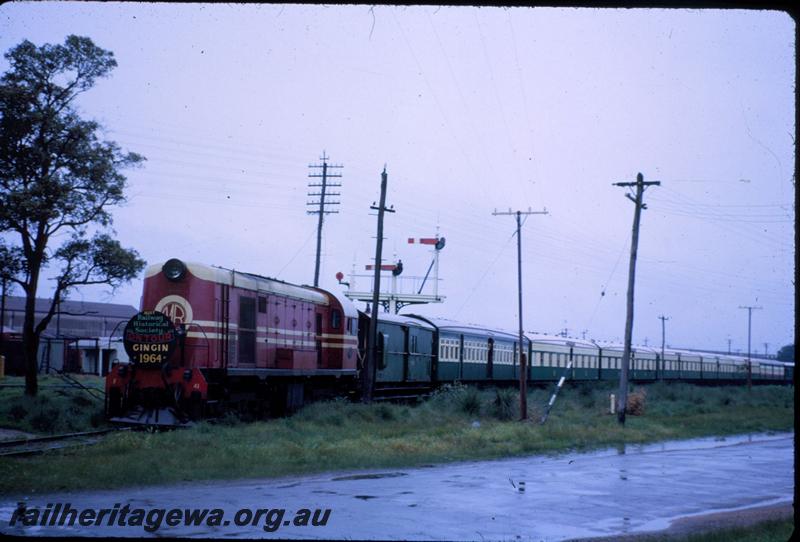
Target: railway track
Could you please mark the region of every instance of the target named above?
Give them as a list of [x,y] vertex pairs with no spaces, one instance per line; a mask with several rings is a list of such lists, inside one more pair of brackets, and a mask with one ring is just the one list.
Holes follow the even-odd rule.
[[49,451],[94,444],[100,442],[102,436],[113,432],[129,430],[131,428],[111,428],[104,430],[81,432],[13,440],[0,441],[0,457],[32,455]]

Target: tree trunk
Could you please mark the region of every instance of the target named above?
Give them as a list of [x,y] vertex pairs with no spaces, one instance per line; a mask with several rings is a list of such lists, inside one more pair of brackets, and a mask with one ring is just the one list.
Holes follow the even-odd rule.
[[42,247],[41,253],[38,249],[35,253],[36,258],[30,266],[30,276],[28,284],[25,290],[26,299],[25,306],[25,313],[23,327],[23,350],[25,374],[25,394],[29,396],[35,396],[38,392],[38,350],[40,335],[36,330],[35,325],[36,296],[40,267]]
[[39,338],[36,334],[23,332],[23,348],[25,367],[25,394],[29,396],[35,396],[38,392],[38,354]]
[[25,394],[29,396],[35,396],[38,391],[38,357],[39,335],[34,331],[35,319],[35,292],[32,296],[29,292],[26,301],[25,317],[23,327],[23,349],[25,373]]

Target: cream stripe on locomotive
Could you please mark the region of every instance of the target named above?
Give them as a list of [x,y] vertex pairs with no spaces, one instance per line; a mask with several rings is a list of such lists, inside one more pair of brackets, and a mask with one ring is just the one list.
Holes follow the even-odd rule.
[[[260,326],[255,329],[261,333],[272,333],[295,336],[317,336],[315,332],[311,331],[306,331],[290,330],[278,328]],[[197,320],[193,320],[192,324],[196,324],[203,328],[222,328],[223,324],[218,322]],[[355,339],[355,335],[322,333],[319,336],[326,339]],[[229,327],[232,330],[238,330],[238,325],[230,322]]]
[[[258,339],[270,344],[286,346],[302,346],[314,348],[317,344],[317,341],[308,341],[285,339],[266,338],[258,336]],[[325,348],[334,348],[357,347],[357,342],[355,341],[341,343],[323,342],[319,343]]]
[[[187,338],[191,338],[215,340],[220,340],[223,338],[223,334],[219,333],[211,332],[198,332],[191,331],[187,332]],[[232,335],[231,338],[232,340],[236,340]]]
[[[220,322],[199,320],[195,320],[190,323],[196,324],[202,327],[217,328],[222,328],[223,324]],[[231,329],[237,329],[238,325],[235,323],[229,323],[228,326]]]
[[[308,341],[300,340],[292,338],[279,338],[269,337],[259,333],[256,338],[269,344],[288,346],[300,345],[312,347],[316,345],[316,340]],[[357,347],[357,341],[355,337],[347,336],[338,336],[345,340],[341,343],[323,342],[321,343],[323,347],[340,348],[347,346]],[[225,335],[221,333],[209,332],[190,332],[186,333],[188,338],[221,340]],[[237,341],[237,334],[231,333],[228,340]],[[315,337],[311,334],[310,338]]]
[[302,336],[313,337],[320,336],[326,339],[355,339],[355,335],[321,333],[319,335],[312,331],[304,331],[288,330],[279,328],[265,327],[258,327],[257,331],[261,332],[281,334],[285,335]]

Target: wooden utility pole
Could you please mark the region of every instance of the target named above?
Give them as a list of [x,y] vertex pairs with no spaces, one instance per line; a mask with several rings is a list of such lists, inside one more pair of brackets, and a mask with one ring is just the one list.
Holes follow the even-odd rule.
[[379,310],[380,277],[382,256],[383,226],[384,212],[395,212],[392,205],[391,209],[385,207],[387,184],[387,175],[385,166],[381,176],[380,203],[377,207],[373,204],[370,208],[378,211],[378,220],[374,270],[373,295],[372,301],[365,362],[361,375],[362,395],[362,403],[372,403],[373,390],[376,372],[377,322]]
[[326,205],[339,205],[340,201],[326,201],[326,198],[332,196],[340,196],[339,192],[328,192],[328,188],[337,188],[342,185],[339,183],[328,183],[328,178],[339,178],[343,175],[339,173],[332,173],[327,170],[332,169],[339,169],[343,167],[342,165],[336,165],[328,164],[328,158],[323,151],[322,164],[314,164],[307,166],[310,168],[322,168],[322,174],[314,173],[307,176],[311,178],[322,178],[321,183],[311,183],[308,185],[310,189],[319,188],[320,192],[312,192],[308,193],[308,197],[318,197],[319,201],[311,201],[306,204],[309,206],[316,206],[318,209],[307,211],[307,214],[318,214],[317,239],[314,281],[313,286],[318,288],[319,282],[321,244],[323,220],[325,214],[335,214],[339,211],[328,210],[324,209]]
[[625,333],[625,339],[620,377],[620,382],[617,402],[618,422],[624,426],[626,412],[628,384],[628,371],[630,359],[634,310],[634,283],[641,210],[648,208],[643,202],[643,193],[646,187],[652,185],[660,185],[659,181],[644,182],[642,173],[638,173],[636,183],[628,182],[612,183],[616,186],[637,188],[635,197],[627,193],[626,197],[635,203],[635,210],[632,234],[631,252],[629,268],[627,299],[627,309]]
[[662,323],[662,336],[661,353],[661,357],[662,375],[663,373],[664,362],[665,350],[665,321],[671,319],[668,317],[666,317],[663,315],[658,316]]
[[751,350],[751,332],[752,310],[760,310],[764,307],[756,306],[739,306],[740,309],[748,309],[748,338],[747,361],[747,381],[748,389],[752,389],[752,373]]
[[544,214],[548,214],[546,210],[534,212],[529,208],[528,211],[520,211],[512,212],[510,208],[508,212],[493,212],[493,216],[504,215],[516,215],[517,228],[516,232],[518,243],[518,316],[519,324],[518,349],[520,398],[520,420],[527,420],[527,362],[526,357],[523,352],[524,343],[523,338],[523,321],[522,316],[523,312],[522,297],[521,245],[521,215]]

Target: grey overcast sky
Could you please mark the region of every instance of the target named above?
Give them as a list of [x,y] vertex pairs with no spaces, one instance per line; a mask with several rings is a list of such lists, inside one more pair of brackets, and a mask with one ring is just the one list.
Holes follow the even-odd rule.
[[[613,182],[634,181],[637,173],[663,184],[646,190],[637,271],[634,343],[661,344],[661,315],[667,315],[667,344],[693,347],[747,349],[747,314],[739,305],[763,306],[753,314],[753,349],[762,352],[792,342],[794,318],[794,138],[795,22],[779,11],[446,7],[20,2],[0,5],[0,48],[4,52],[26,38],[36,44],[61,43],[68,34],[85,35],[115,54],[119,66],[79,100],[80,111],[105,125],[105,136],[148,158],[143,168],[128,171],[129,202],[114,211],[117,237],[153,264],[172,257],[254,272],[297,283],[313,282],[316,217],[306,215],[308,168],[324,152],[344,167],[339,210],[325,222],[321,286],[337,290],[336,271],[361,273],[374,255],[375,219],[368,207],[378,198],[381,171],[386,163],[389,179],[388,202],[397,210],[386,218],[384,257],[404,260],[404,277],[425,275],[432,254],[424,247],[406,244],[409,237],[444,236],[439,289],[446,302],[414,309],[425,314],[513,329],[517,326],[516,241],[512,216],[492,216],[492,210],[548,208],[549,215],[530,215],[523,227],[524,329],[612,340],[622,339],[633,205]],[[100,288],[75,292],[72,298],[138,304],[142,281],[135,281],[112,295]]]

